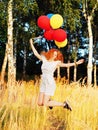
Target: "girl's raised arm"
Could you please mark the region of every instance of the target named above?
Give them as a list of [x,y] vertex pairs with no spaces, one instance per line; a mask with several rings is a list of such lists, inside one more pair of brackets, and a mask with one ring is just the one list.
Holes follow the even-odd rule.
[[30,40],[30,44],[33,52],[36,57],[40,60],[42,60],[42,57],[41,56],[35,48],[33,44],[34,44],[33,39],[32,41],[32,37]]

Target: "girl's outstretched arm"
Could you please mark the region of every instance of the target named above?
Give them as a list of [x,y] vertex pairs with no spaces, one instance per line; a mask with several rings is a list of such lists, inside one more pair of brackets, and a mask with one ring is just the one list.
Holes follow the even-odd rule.
[[82,59],[78,60],[75,64],[74,62],[72,63],[59,63],[59,66],[62,67],[69,67],[81,64],[84,62],[84,59]]
[[33,44],[34,44],[33,39],[32,41],[32,37],[30,40],[30,44],[33,52],[36,57],[40,60],[42,60],[42,57],[41,56],[35,48]]

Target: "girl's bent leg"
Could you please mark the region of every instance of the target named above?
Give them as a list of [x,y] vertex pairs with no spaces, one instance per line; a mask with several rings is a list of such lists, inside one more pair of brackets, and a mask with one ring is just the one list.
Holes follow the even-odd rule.
[[43,101],[45,102],[43,102],[45,106],[51,106],[49,107],[60,106],[64,106],[64,103],[55,101],[54,100],[50,100],[50,96],[48,95],[44,95],[44,100]]

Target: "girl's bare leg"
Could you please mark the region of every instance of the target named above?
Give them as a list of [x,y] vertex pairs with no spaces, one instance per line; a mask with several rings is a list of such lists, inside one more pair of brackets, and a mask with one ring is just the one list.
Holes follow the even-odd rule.
[[45,93],[40,92],[39,94],[38,101],[38,105],[40,106],[44,106],[42,105],[50,107],[51,110],[53,108],[51,107],[60,106],[61,106],[71,111],[72,111],[72,109],[68,102],[65,101],[64,103],[55,101],[50,99],[50,96],[43,94]]
[[64,103],[55,101],[54,100],[50,100],[50,96],[46,95],[44,95],[43,105],[44,104],[46,106],[54,107],[55,106],[64,106]]
[[36,103],[40,106],[43,106],[44,98],[44,93],[42,92],[40,92],[38,98],[38,102]]

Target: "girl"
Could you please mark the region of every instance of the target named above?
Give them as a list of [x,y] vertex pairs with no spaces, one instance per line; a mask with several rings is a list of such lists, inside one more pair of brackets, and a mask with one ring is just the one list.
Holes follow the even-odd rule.
[[[34,43],[31,37],[30,42],[30,44],[34,54],[38,59],[42,61],[42,67],[41,65],[42,74],[41,79],[40,90],[38,98],[38,105],[41,106],[48,106],[50,109],[55,106],[61,106],[71,111],[72,111],[72,109],[68,102],[67,101],[63,102],[58,102],[50,99],[54,94],[56,88],[56,84],[54,79],[54,75],[53,75],[57,67],[70,67],[75,65],[75,63],[63,63],[63,56],[61,52],[59,50],[55,49],[51,49],[47,52],[44,52],[43,55],[39,54],[35,48],[34,45]],[[82,59],[76,62],[77,65],[82,63],[85,61]]]

